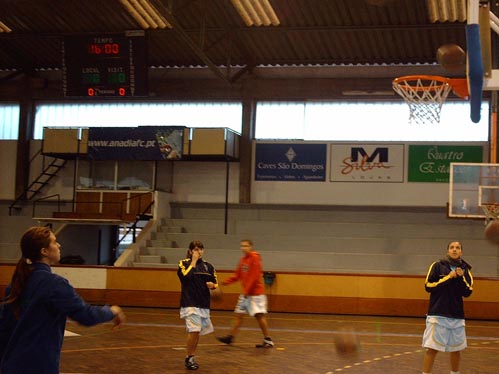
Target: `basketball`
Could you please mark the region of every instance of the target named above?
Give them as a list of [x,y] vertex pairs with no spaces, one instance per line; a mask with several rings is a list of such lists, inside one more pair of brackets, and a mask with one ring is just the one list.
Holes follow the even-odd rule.
[[466,59],[466,54],[464,50],[460,46],[456,44],[444,44],[438,48],[436,58],[438,63],[445,69],[450,71],[454,71],[459,70],[465,67]]
[[485,236],[491,243],[495,244],[499,244],[499,220],[493,219],[487,225],[485,229]]
[[353,355],[357,354],[360,346],[359,340],[357,336],[352,328],[342,328],[335,336],[335,345],[336,351],[339,355],[346,356]]

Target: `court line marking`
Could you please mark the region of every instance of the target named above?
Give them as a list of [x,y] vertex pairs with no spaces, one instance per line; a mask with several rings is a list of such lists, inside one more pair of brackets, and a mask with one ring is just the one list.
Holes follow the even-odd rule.
[[[381,361],[387,359],[397,358],[404,355],[418,354],[423,352],[425,349],[421,348],[413,351],[408,351],[400,353],[396,353],[389,355],[385,355],[381,357],[377,357],[372,359],[363,360],[362,362],[357,362],[352,364],[344,365],[346,366],[336,368],[331,371],[326,372],[325,374],[332,374],[350,369],[350,368],[368,364],[375,362]],[[478,346],[482,345],[499,344],[499,340],[495,341],[489,341],[477,343],[472,343],[473,347],[468,346],[468,348],[479,348]]]
[[[304,329],[271,328],[270,331],[282,332],[311,334],[334,334],[341,333],[341,330],[326,330]],[[128,326],[147,327],[177,328],[185,329],[185,324],[151,323],[143,323],[127,322],[120,330],[125,331]],[[403,333],[387,333],[389,332],[382,333],[377,331],[375,332],[354,332],[355,335],[362,336],[373,336],[396,337],[422,337],[422,333],[415,334]],[[486,340],[494,342],[499,339],[499,336],[467,336],[467,340]],[[261,331],[256,327],[241,327],[241,330],[246,331]],[[216,326],[216,330],[230,330],[230,327],[224,326],[220,327]],[[99,335],[107,332],[101,332],[95,334],[81,335],[82,337]]]
[[[297,333],[327,334],[335,334],[343,332],[342,330],[326,330],[304,329],[273,328],[269,328],[270,331]],[[355,335],[362,336],[375,336],[398,337],[422,337],[423,333],[392,333],[386,332],[380,333],[382,332],[354,332]],[[185,328],[185,325],[181,324],[172,324],[150,323],[135,323],[127,323],[126,326],[151,327]],[[486,340],[495,341],[499,339],[499,336],[467,336],[467,340]],[[241,327],[241,330],[250,331],[260,331],[259,327]],[[215,325],[215,330],[230,330],[231,327],[223,326],[219,327]]]
[[[321,322],[325,321],[332,322],[339,322],[343,324],[377,324],[381,323],[385,325],[409,325],[418,326],[422,324],[424,327],[425,316],[421,317],[403,317],[401,318],[414,319],[414,321],[401,322],[397,321],[368,320],[348,319],[340,318],[345,316],[329,318],[303,318],[295,317],[297,318],[274,316],[271,311],[267,316],[267,320],[270,321],[274,320],[277,321],[312,321]],[[129,310],[125,309],[126,314],[133,315],[139,315],[143,314],[146,315],[169,316],[179,316],[178,311],[174,310],[170,310],[162,312],[153,312]],[[467,326],[473,328],[499,329],[499,325],[494,325],[474,324],[485,321],[473,320],[467,320]],[[224,311],[212,310],[211,319],[221,319],[226,318],[231,319],[232,317],[231,311]],[[218,312],[225,312],[230,314],[224,315],[219,315]],[[397,318],[399,317],[386,316],[386,318]],[[326,317],[320,314],[317,316]]]
[[[406,355],[414,354],[423,352],[422,348],[412,351],[407,351],[400,353],[395,353],[348,364],[334,369],[324,374],[333,374],[342,372],[352,368],[356,368],[365,365],[385,360],[397,358]],[[184,347],[174,344],[164,344],[162,345],[138,346],[108,347],[66,350],[61,352],[70,353],[96,351],[131,350],[132,349],[148,349],[169,348],[175,350],[184,349]],[[481,342],[471,342],[468,348],[479,348],[485,345],[495,344],[499,344],[499,337],[482,337],[468,336],[467,340],[481,340]],[[337,330],[315,330],[309,329],[303,330],[279,328],[270,329],[270,330],[284,332],[310,334],[335,334],[341,332]],[[421,334],[388,333],[372,332],[356,332],[355,334],[359,336],[408,337],[412,338],[421,336]],[[186,328],[183,324],[141,323],[128,323],[129,326],[148,327],[179,328]],[[329,345],[333,346],[335,342],[322,342],[318,343],[307,343],[310,345]],[[259,328],[244,327],[240,330],[253,331],[259,331]],[[216,346],[221,345],[218,343],[206,343],[199,346]],[[279,344],[284,346],[299,345],[303,343],[286,343]],[[362,343],[365,345],[387,345],[384,343]],[[253,343],[240,343],[239,346],[253,346]],[[399,346],[414,346],[411,344],[396,344]],[[227,330],[231,328],[230,327],[221,327],[217,329]],[[60,373],[63,374],[87,374],[85,373]],[[492,349],[497,349],[493,346]]]

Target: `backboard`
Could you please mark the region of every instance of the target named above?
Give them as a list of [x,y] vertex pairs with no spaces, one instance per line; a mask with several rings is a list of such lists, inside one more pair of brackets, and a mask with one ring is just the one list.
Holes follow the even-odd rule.
[[450,163],[449,197],[448,216],[455,218],[480,218],[485,219],[486,217],[482,207],[485,204],[499,204],[499,164],[493,163]]

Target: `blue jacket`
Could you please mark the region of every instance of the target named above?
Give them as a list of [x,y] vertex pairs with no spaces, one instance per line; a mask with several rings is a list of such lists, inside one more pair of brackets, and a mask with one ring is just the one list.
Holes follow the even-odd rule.
[[42,263],[35,263],[33,272],[28,279],[21,298],[20,318],[16,320],[10,305],[0,305],[0,351],[1,359],[0,374],[58,374],[60,357],[67,316],[83,325],[89,326],[112,320],[114,316],[108,306],[100,307],[88,305],[76,292],[66,279],[52,273],[50,266]]

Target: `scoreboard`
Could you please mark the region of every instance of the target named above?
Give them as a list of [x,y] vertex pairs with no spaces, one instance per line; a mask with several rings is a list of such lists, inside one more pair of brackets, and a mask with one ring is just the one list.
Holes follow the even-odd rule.
[[135,31],[119,34],[109,34],[68,36],[63,39],[63,92],[65,97],[84,97],[95,98],[110,97],[114,98],[125,97],[144,97],[148,95],[148,70],[145,35],[143,31]]

